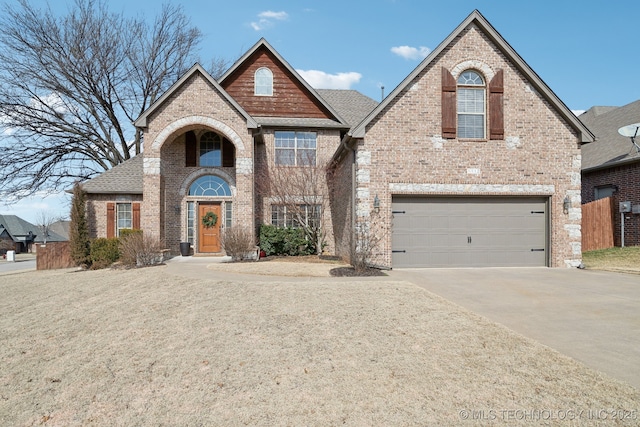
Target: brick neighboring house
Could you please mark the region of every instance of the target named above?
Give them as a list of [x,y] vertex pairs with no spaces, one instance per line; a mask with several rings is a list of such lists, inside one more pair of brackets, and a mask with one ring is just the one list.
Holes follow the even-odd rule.
[[[619,211],[619,202],[630,201],[633,207],[640,205],[640,154],[629,138],[620,135],[617,130],[624,126],[640,122],[640,100],[621,107],[608,107],[594,106],[578,117],[596,136],[596,143],[583,146],[582,167],[582,201],[586,203],[606,197],[613,197],[614,203],[614,241],[616,246],[621,246],[621,219]],[[639,212],[625,214],[625,245],[640,245],[640,206],[635,209]],[[635,142],[640,144],[640,137]]]
[[[350,130],[336,154],[337,175],[346,180],[355,175],[355,186],[350,195],[348,187],[336,200],[351,201],[336,211],[347,212],[339,221],[347,226],[335,232],[339,252],[345,255],[361,230],[381,238],[375,254],[377,264],[387,267],[576,266],[581,261],[580,144],[594,140],[590,132],[487,21],[475,10],[379,105],[359,124]],[[565,199],[572,204],[565,213]]]
[[[219,239],[220,227],[288,222],[287,213],[278,207],[273,191],[260,184],[262,178],[285,168],[304,171],[307,164],[331,164],[326,182],[327,196],[318,201],[327,239],[326,251],[349,258],[362,231],[379,239],[372,262],[382,267],[519,265],[574,266],[580,263],[580,146],[594,137],[508,44],[477,10],[472,13],[380,104],[354,91],[313,90],[263,38],[216,81],[197,64],[167,91],[134,124],[144,131],[144,153],[85,183],[91,232],[94,236],[117,235],[120,228],[138,227],[165,240],[174,254],[182,240],[192,242],[196,253],[220,253]],[[214,212],[219,218],[216,228],[207,231],[200,225],[206,212]],[[573,203],[566,214],[563,210],[565,198]]]

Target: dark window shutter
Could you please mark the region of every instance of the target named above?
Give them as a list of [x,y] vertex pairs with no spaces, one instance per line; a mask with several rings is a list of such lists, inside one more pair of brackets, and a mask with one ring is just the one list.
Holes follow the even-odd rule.
[[142,205],[138,202],[136,203],[132,203],[132,228],[135,229],[140,229],[140,205]]
[[456,81],[448,70],[443,67],[442,70],[442,133],[443,138],[451,139],[456,137]]
[[503,70],[499,69],[489,84],[489,116],[490,140],[499,140],[504,139],[504,114],[503,97],[504,91],[503,74]]
[[234,144],[230,142],[227,138],[223,138],[223,143],[222,152],[223,156],[222,165],[224,167],[235,167],[235,148]]
[[109,202],[107,205],[107,225],[106,223],[107,238],[111,238],[115,237],[115,203]]
[[185,135],[185,166],[189,167],[190,166],[197,166],[197,142],[195,133],[192,131],[188,131]]

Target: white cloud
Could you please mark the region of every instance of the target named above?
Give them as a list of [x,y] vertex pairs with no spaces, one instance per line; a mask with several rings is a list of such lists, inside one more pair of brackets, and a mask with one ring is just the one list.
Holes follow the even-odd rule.
[[405,46],[392,47],[391,52],[397,55],[406,59],[411,60],[424,59],[431,51],[428,47],[420,46],[419,48],[403,45]]
[[274,25],[274,21],[283,21],[287,20],[289,16],[287,12],[282,11],[278,12],[270,11],[264,11],[258,14],[259,21],[255,22],[255,21],[250,23],[251,27],[256,31],[258,31],[272,27]]
[[347,72],[334,74],[330,74],[317,70],[296,70],[313,88],[320,89],[350,89],[353,84],[357,84],[360,80],[362,76],[360,73],[354,72]]

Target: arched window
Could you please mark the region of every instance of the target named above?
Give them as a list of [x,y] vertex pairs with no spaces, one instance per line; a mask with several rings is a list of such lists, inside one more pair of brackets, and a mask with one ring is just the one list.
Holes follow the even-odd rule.
[[263,67],[258,69],[255,73],[254,82],[254,94],[258,96],[273,96],[273,73],[267,68]]
[[473,70],[467,70],[460,75],[457,81],[457,132],[458,138],[472,138],[481,139],[485,138],[486,92],[486,85],[482,76],[477,72]]
[[190,196],[209,196],[228,197],[232,195],[228,183],[220,177],[212,175],[205,175],[195,180],[190,186],[188,194]]

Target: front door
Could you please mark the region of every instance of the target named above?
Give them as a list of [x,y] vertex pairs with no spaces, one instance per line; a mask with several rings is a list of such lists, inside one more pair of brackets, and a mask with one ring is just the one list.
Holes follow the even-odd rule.
[[206,204],[200,203],[198,211],[198,227],[199,231],[198,248],[198,252],[203,253],[211,253],[220,252],[221,248],[220,243],[220,225],[222,221],[220,204]]

